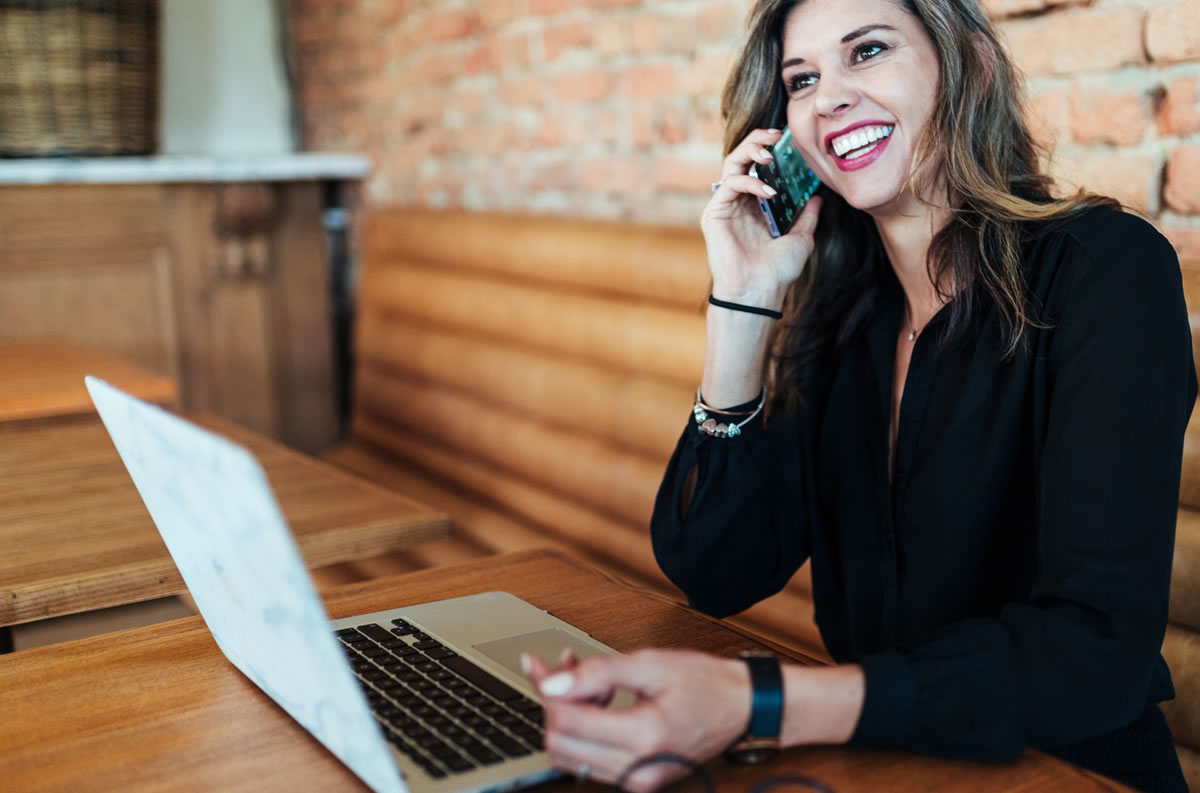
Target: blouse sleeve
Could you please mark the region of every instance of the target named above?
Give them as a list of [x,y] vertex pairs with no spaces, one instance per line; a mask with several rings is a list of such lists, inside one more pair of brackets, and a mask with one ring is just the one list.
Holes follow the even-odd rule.
[[997,617],[952,624],[907,651],[861,657],[866,676],[866,701],[853,741],[860,744],[900,746],[924,753],[995,760],[1018,757],[1025,745],[1053,750],[1139,720],[1147,705],[1173,695],[1160,650],[1165,631],[1184,432],[1197,391],[1178,261],[1163,237],[1121,223],[1130,241],[1093,260],[1082,255],[1078,280],[1054,325],[1046,359],[1048,392],[1036,470],[1039,520],[1036,580],[1027,600],[1008,604]]
[[[799,483],[800,455],[796,421],[792,416],[774,415],[765,426],[761,414],[743,426],[741,434],[732,438],[715,438],[699,432],[690,417],[670,461],[659,490],[651,522],[652,546],[661,569],[687,596],[692,607],[718,617],[736,613],[779,591],[808,556],[808,531]],[[696,468],[696,481],[690,502],[681,514],[686,476]]]

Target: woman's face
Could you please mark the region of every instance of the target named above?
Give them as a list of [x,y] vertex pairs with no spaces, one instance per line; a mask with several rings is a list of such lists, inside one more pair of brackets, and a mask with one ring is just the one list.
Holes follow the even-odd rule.
[[918,142],[933,111],[940,72],[935,47],[919,20],[893,0],[803,0],[790,14],[785,24],[781,74],[788,97],[787,120],[798,149],[817,175],[852,206],[879,215],[899,211]]

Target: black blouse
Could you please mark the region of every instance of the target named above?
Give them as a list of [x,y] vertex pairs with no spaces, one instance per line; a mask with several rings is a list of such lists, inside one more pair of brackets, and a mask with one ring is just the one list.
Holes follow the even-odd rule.
[[[1170,244],[1145,221],[1111,209],[1093,209],[1028,239],[1024,249],[1031,309],[1042,328],[1031,330],[1028,347],[1006,360],[993,316],[980,318],[968,344],[939,345],[948,312],[937,314],[916,340],[901,403],[893,478],[889,478],[888,434],[894,359],[904,296],[892,275],[866,325],[827,371],[818,372],[798,412],[751,421],[735,439],[701,435],[690,419],[665,474],[651,524],[655,552],[662,569],[700,611],[729,616],[774,593],[811,557],[816,622],[833,658],[860,663],[866,674],[866,700],[853,743],[902,747],[929,754],[993,760],[1014,759],[1029,744],[1147,791],[1187,791],[1157,702],[1174,697],[1170,674],[1160,654],[1166,622],[1184,432],[1197,390],[1178,260]],[[695,466],[699,474],[686,516],[679,515],[684,477]]]

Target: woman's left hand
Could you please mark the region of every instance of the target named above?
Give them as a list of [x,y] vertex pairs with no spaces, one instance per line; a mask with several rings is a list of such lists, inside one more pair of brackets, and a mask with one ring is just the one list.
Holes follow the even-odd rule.
[[[545,710],[545,746],[555,768],[574,774],[585,768],[592,779],[613,783],[637,760],[661,752],[673,752],[700,763],[720,753],[745,732],[749,719],[751,695],[746,664],[693,651],[669,650],[643,650],[631,655],[594,657],[581,662],[566,654],[557,670],[550,670],[542,660],[529,654],[522,658],[526,673],[541,693]],[[675,764],[657,763],[639,770],[626,782],[626,789],[638,793],[649,792],[685,774],[687,770]],[[619,689],[636,694],[636,702],[626,709],[607,708],[610,700]]]

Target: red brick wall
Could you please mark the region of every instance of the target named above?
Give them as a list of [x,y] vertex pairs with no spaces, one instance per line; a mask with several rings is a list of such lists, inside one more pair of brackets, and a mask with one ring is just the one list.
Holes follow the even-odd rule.
[[[359,151],[372,157],[376,169],[367,187],[368,201],[538,212],[694,225],[720,163],[719,93],[750,0],[290,0],[297,87],[308,149]],[[1081,184],[1118,198],[1155,219],[1187,259],[1200,260],[1200,0],[986,0],[1028,81],[1030,118],[1038,135],[1055,146],[1051,170],[1066,184]]]

